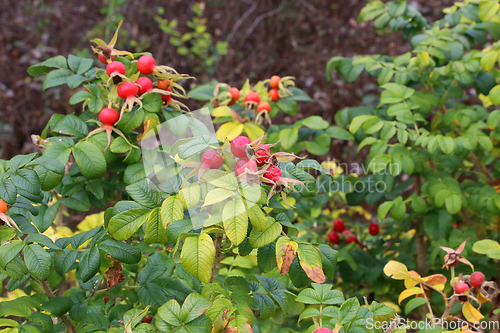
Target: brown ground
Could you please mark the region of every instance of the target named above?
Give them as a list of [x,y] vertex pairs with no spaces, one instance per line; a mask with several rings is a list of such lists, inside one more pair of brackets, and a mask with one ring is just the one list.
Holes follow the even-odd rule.
[[[28,66],[58,54],[66,55],[91,49],[89,39],[99,36],[108,41],[115,25],[123,15],[124,23],[120,48],[132,50],[131,39],[141,45],[139,51],[151,51],[161,63],[175,67],[179,72],[193,74],[203,83],[212,78],[238,86],[248,77],[255,81],[275,75],[295,75],[299,87],[309,93],[318,103],[302,103],[299,117],[317,114],[332,122],[336,111],[345,107],[360,105],[373,89],[371,77],[365,76],[355,84],[347,85],[336,74],[332,83],[325,82],[325,65],[329,58],[335,55],[347,56],[378,53],[396,55],[408,51],[408,45],[399,34],[378,35],[370,24],[359,24],[354,20],[366,1],[354,0],[272,0],[216,0],[206,2],[204,16],[208,21],[208,30],[216,41],[223,41],[232,35],[229,45],[229,53],[217,62],[213,75],[204,71],[194,74],[194,68],[200,66],[200,60],[179,56],[152,16],[160,5],[165,9],[163,18],[169,20],[177,18],[181,32],[186,30],[185,22],[192,19],[193,13],[189,8],[196,1],[122,0],[99,1],[87,0],[82,2],[60,1],[0,0],[0,158],[9,158],[16,154],[32,150],[30,136],[33,132],[39,134],[53,113],[70,113],[76,110],[67,103],[70,93],[67,87],[51,89],[42,94],[41,81],[32,79],[25,73]],[[439,19],[440,8],[453,2],[449,0],[415,0],[424,14]],[[331,153],[339,152],[342,146],[337,146]],[[250,15],[243,20],[243,16],[247,11]]]

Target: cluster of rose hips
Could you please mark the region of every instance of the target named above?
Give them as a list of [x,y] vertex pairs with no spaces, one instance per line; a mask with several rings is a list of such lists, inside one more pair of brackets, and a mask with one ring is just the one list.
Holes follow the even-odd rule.
[[[340,239],[339,232],[341,235],[346,237],[346,244],[355,243],[359,244],[358,238],[354,235],[352,231],[346,230],[344,220],[338,217],[333,224],[333,229],[328,235],[328,239],[331,243],[336,244],[340,243]],[[370,235],[375,236],[379,235],[379,225],[375,222],[371,222],[369,226],[369,231]]]
[[[271,158],[270,147],[264,144],[257,144],[257,149],[254,149],[254,158],[250,158],[247,153],[248,149],[252,143],[249,138],[243,136],[239,136],[231,141],[231,152],[235,157],[239,158],[235,165],[235,173],[237,177],[248,172],[253,173],[257,173],[257,169],[267,164]],[[277,184],[281,177],[281,169],[276,165],[269,165],[263,174],[263,180],[265,184],[272,185]]]
[[485,281],[485,276],[482,272],[476,271],[478,272],[473,272],[468,279],[463,282],[458,282],[460,283],[455,284],[454,288],[455,294],[459,295],[463,295],[466,291],[471,289],[471,288],[475,289],[479,289],[483,284]]
[[[265,95],[262,99],[257,92],[253,91],[246,94],[243,98],[243,104],[246,110],[254,110],[254,120],[259,123],[264,119],[271,125],[269,114],[271,110],[271,104],[265,100],[276,102],[281,98],[285,97],[291,94],[287,87],[295,84],[292,77],[286,77],[282,78],[274,74],[269,81],[269,86],[268,97]],[[219,96],[222,100],[222,105],[226,104],[229,106],[233,105],[240,101],[241,94],[239,89],[235,87],[231,87],[228,91],[223,93]]]

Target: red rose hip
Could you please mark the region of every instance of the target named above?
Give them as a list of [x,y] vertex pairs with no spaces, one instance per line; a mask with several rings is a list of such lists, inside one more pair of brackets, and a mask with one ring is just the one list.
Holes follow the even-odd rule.
[[265,111],[270,112],[271,108],[271,105],[267,102],[262,102],[258,104],[257,108],[257,112],[259,113]]
[[260,101],[260,96],[255,92],[250,92],[245,96],[244,101],[246,103],[259,103]]
[[149,78],[145,77],[139,77],[136,81],[137,85],[139,85],[138,94],[140,96],[147,92],[152,90],[153,88],[153,83]]
[[139,72],[143,75],[147,75],[151,74],[156,66],[156,64],[155,60],[152,56],[148,55],[144,55],[139,58],[137,65],[137,68]]
[[138,85],[132,82],[123,82],[118,86],[117,91],[118,94],[121,98],[126,99],[134,97],[138,94],[139,90],[139,89]]
[[118,74],[125,75],[126,69],[124,64],[118,61],[113,61],[107,65],[106,68],[107,75],[110,76],[113,74]]
[[271,77],[270,82],[270,84],[269,82],[271,88],[277,89],[279,86],[279,82],[280,84],[281,78],[279,76],[275,75]]
[[274,165],[271,165],[263,175],[264,178],[269,180],[271,181],[265,181],[263,182],[269,185],[273,185],[273,183],[277,183],[280,180],[281,176],[281,170],[278,166]]
[[210,169],[217,169],[221,167],[223,163],[223,159],[220,153],[213,149],[209,149],[202,154],[202,164],[205,166]]
[[[102,64],[107,65],[108,63],[105,57],[104,56],[99,54],[98,57],[99,60]],[[111,61],[114,61],[115,57],[116,56],[111,56]]]
[[337,218],[334,222],[333,227],[335,231],[339,232],[343,232],[345,229],[345,225],[343,219],[339,218]]
[[241,158],[236,162],[235,166],[235,170],[236,176],[238,176],[246,172],[244,171],[247,170],[253,173],[257,172],[257,165],[255,161],[250,159],[245,158]]
[[235,138],[234,138],[231,143],[231,151],[233,155],[239,158],[246,158],[247,156],[246,150],[248,145],[252,142],[249,138],[243,136],[239,136]]
[[110,108],[104,108],[100,111],[99,116],[99,120],[106,125],[112,125],[116,123],[119,120],[120,116],[119,112],[117,110]]
[[480,288],[485,281],[485,275],[481,272],[475,272],[471,274],[469,281],[470,285],[474,288]]
[[279,93],[277,89],[272,89],[269,91],[269,95],[271,99],[273,102],[277,102],[279,99]]
[[240,92],[237,88],[233,87],[231,87],[228,91],[231,96],[232,100],[234,101],[238,100],[240,96]]
[[0,212],[1,214],[5,214],[7,212],[7,208],[8,208],[6,203],[4,203],[6,202],[0,199]]
[[258,144],[258,148],[259,147],[263,149],[260,149],[255,152],[256,160],[258,166],[263,166],[269,159],[271,155],[270,152],[270,148],[266,145],[262,144]]
[[469,289],[469,286],[465,283],[457,283],[454,288],[456,294],[460,294],[460,295],[464,293],[465,291]]
[[379,234],[379,225],[375,222],[371,222],[369,226],[369,231],[370,235],[375,236]]
[[347,236],[346,243],[347,244],[349,244],[355,242],[357,244],[359,244],[359,241],[357,237],[353,235],[352,235],[348,237]]
[[340,239],[340,238],[337,232],[333,231],[331,231],[328,235],[328,239],[331,243],[335,244],[339,243]]
[[333,333],[333,331],[327,328],[318,328],[320,329],[316,329],[313,333]]

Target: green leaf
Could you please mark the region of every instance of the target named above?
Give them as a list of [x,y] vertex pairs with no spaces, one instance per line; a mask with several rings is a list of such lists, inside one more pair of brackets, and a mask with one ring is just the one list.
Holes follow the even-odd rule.
[[449,137],[440,136],[438,140],[439,145],[442,151],[446,154],[451,154],[453,153],[455,144],[453,139]]
[[25,242],[34,242],[47,247],[51,249],[57,250],[61,250],[61,248],[55,244],[54,243],[50,238],[45,235],[41,234],[32,234],[25,238]]
[[413,298],[406,304],[405,309],[405,314],[407,314],[409,313],[416,308],[417,308],[422,305],[427,303],[426,299],[424,298]]
[[25,242],[23,241],[19,241],[15,240],[10,243],[11,244],[6,244],[0,247],[0,267],[4,268],[4,270],[9,262],[10,262],[19,255],[20,251],[22,251],[25,246]]
[[352,59],[348,58],[345,58],[341,60],[338,71],[342,76],[346,82],[347,83],[351,83],[355,81],[359,76],[363,70],[364,69],[364,65],[357,65],[353,66],[352,63]]
[[229,190],[222,188],[216,188],[207,193],[203,206],[207,206],[216,204],[226,200],[227,199],[236,194],[234,191]]
[[307,150],[312,154],[322,156],[320,155],[324,155],[328,153],[330,149],[330,144],[331,140],[329,136],[325,132],[314,139],[314,141],[306,141],[305,144]]
[[82,58],[71,55],[69,55],[68,58],[68,62],[69,66],[73,71],[76,74],[82,74],[86,72],[91,68],[93,64],[93,60],[91,59],[86,58]]
[[181,308],[179,304],[175,299],[172,299],[166,303],[159,308],[158,311],[158,315],[161,319],[169,324],[174,326],[178,326],[182,325],[182,319]]
[[349,126],[349,131],[354,134],[355,133],[356,133],[363,124],[363,123],[374,116],[371,115],[359,115],[361,116],[356,116],[352,121]]
[[89,179],[94,179],[102,177],[105,173],[107,169],[107,165],[103,154],[99,148],[94,144],[88,141],[79,141],[73,148],[73,153],[76,162],[83,176]]
[[17,195],[17,190],[14,184],[11,179],[6,179],[0,182],[0,198],[5,201],[8,205],[12,205],[15,203]]
[[186,209],[190,209],[195,208],[198,204],[200,200],[201,190],[200,185],[197,183],[188,183],[180,191],[179,190],[178,197]]
[[40,63],[30,66],[27,71],[30,75],[38,78],[39,77],[45,74],[49,71],[50,68],[54,68],[65,69],[67,68],[66,58],[63,56],[59,55],[54,57],[53,57],[46,60]]
[[58,70],[54,70],[48,73],[44,81],[42,86],[44,91],[49,88],[62,85],[67,83],[69,77],[74,74],[69,70],[65,69],[60,69]]
[[41,186],[39,179],[37,175],[34,170],[28,169],[18,169],[11,177],[12,182],[17,188],[25,191],[31,194],[36,196],[40,194],[40,190]]
[[298,138],[298,128],[286,128],[282,130],[281,130],[279,134],[279,138],[282,139],[281,144],[284,149],[289,149],[297,142]]
[[68,87],[72,89],[76,88],[82,84],[84,82],[89,80],[89,79],[83,76],[74,74],[68,77],[67,82]]
[[34,169],[40,181],[42,191],[48,191],[54,189],[61,181],[64,175],[64,166],[58,160],[42,157],[36,160],[38,164]]
[[326,244],[320,244],[318,247],[321,252],[323,257],[322,260],[322,265],[323,271],[328,279],[333,281],[335,278],[337,263],[339,253]]
[[311,116],[309,117],[304,119],[299,122],[304,126],[312,129],[321,130],[328,128],[329,124],[329,123],[319,116]]
[[162,101],[161,94],[155,93],[148,93],[142,100],[144,110],[148,112],[156,113],[160,112],[162,104]]
[[247,208],[247,213],[254,230],[257,232],[262,232],[266,230],[268,221],[265,214],[262,210],[260,206],[254,204]]
[[80,259],[79,264],[79,270],[81,279],[84,283],[88,281],[98,273],[100,265],[100,256],[98,247],[93,247],[86,250]]
[[56,316],[61,316],[70,310],[73,305],[73,302],[70,297],[67,297],[57,296],[52,298],[46,302],[42,304],[41,308],[46,311]]
[[366,6],[362,8],[362,9],[358,17],[358,21],[360,22],[364,22],[369,21],[374,19],[381,14],[386,10],[383,2],[378,0],[374,0],[376,1],[372,1],[368,2]]
[[308,304],[340,304],[344,302],[344,297],[342,292],[338,290],[331,290],[332,285],[325,284],[323,285],[315,283],[312,283],[313,288],[308,288],[301,291],[296,298],[296,302]]
[[50,274],[51,270],[52,262],[50,254],[45,251],[42,247],[36,244],[31,244],[24,247],[24,257],[26,265],[31,275],[36,278],[40,280],[47,280]]
[[500,244],[494,240],[486,239],[485,240],[481,240],[474,243],[472,250],[477,253],[481,254],[485,254],[490,251],[493,250],[500,249]]
[[229,202],[225,204],[222,214],[224,227],[227,236],[232,243],[236,246],[240,244],[247,235],[248,223],[248,216],[246,211],[245,206],[242,200],[238,198]]
[[291,99],[281,99],[280,101],[275,104],[284,112],[289,115],[293,115],[297,114],[298,110],[298,106],[296,102]]
[[145,232],[144,230],[145,236],[144,241],[147,243],[164,244],[168,241],[165,227],[163,225],[160,215],[160,208],[154,208],[150,213],[146,221]]
[[161,197],[160,193],[152,189],[153,184],[150,180],[146,178],[134,184],[130,185],[125,188],[127,192],[135,201],[143,206],[150,208],[154,208],[159,206],[161,202]]
[[257,261],[259,269],[263,272],[266,273],[277,267],[276,260],[276,252],[275,243],[272,243],[258,249],[257,256]]
[[497,85],[491,89],[488,96],[489,96],[490,101],[495,105],[499,105],[500,103],[500,85]]
[[453,227],[453,221],[452,217],[448,212],[444,210],[440,210],[439,212],[434,212],[427,214],[424,218],[424,229],[427,235],[431,236],[433,239],[437,240],[448,237]]
[[182,307],[181,313],[182,319],[183,317],[183,322],[188,323],[204,314],[207,310],[212,304],[208,299],[196,293],[191,293],[185,300]]
[[360,306],[359,302],[357,298],[353,297],[354,298],[350,298],[343,303],[339,310],[339,317],[340,325],[346,325],[350,323],[356,316],[360,308]]
[[101,250],[105,252],[115,259],[123,263],[128,264],[137,264],[141,260],[142,256],[141,251],[137,248],[131,245],[121,242],[112,239],[107,236],[105,239],[99,242],[98,247]]
[[456,214],[461,211],[462,204],[462,200],[461,196],[455,193],[451,193],[445,198],[445,203],[447,211],[451,214]]
[[88,197],[86,192],[82,191],[83,192],[78,192],[74,194],[69,197],[63,197],[60,201],[63,205],[71,209],[74,209],[80,211],[86,211],[90,209],[90,201]]
[[70,104],[73,105],[80,103],[87,100],[88,98],[89,100],[92,96],[89,92],[85,91],[78,91],[77,93],[73,94],[69,101]]
[[497,13],[500,6],[498,2],[496,1],[483,1],[479,3],[479,11],[478,15],[479,19],[483,22],[491,20]]
[[111,218],[108,225],[110,235],[117,240],[126,240],[132,237],[135,232],[145,223],[150,211],[149,209],[141,208],[133,208],[116,215]]
[[213,99],[214,97],[214,90],[217,84],[216,80],[209,83],[204,85],[199,85],[192,89],[188,94],[188,96],[196,100],[203,101],[209,101]]
[[164,200],[161,207],[161,211],[160,215],[163,226],[165,228],[171,223],[175,221],[182,220],[184,217],[184,211],[182,203],[180,199],[175,196],[171,196]]
[[203,283],[208,283],[210,280],[212,272],[212,266],[215,256],[215,247],[212,238],[206,234],[202,234],[200,235],[190,236],[185,239],[180,256],[181,264],[191,275],[199,280]]
[[331,126],[324,132],[327,134],[331,137],[337,139],[349,141],[354,141],[354,136],[346,130],[344,128],[337,126]]
[[326,281],[326,277],[323,272],[322,267],[322,254],[318,248],[310,244],[298,242],[297,254],[302,268],[311,280],[317,283],[323,283]]
[[307,93],[300,89],[296,87],[291,87],[287,88],[292,92],[292,95],[288,97],[294,101],[301,102],[314,102],[314,98],[313,100]]
[[282,230],[282,225],[278,222],[276,222],[270,217],[267,218],[268,223],[267,224],[267,228],[263,231],[259,231],[254,227],[250,233],[249,238],[250,245],[254,248],[259,248],[267,245],[272,242],[280,235]]

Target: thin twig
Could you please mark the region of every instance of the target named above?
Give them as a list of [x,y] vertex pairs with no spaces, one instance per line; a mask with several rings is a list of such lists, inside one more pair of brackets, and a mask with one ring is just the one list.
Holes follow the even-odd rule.
[[312,12],[312,13],[316,14],[320,13],[319,12],[316,8],[306,1],[304,0],[298,0],[298,2]]
[[[51,299],[55,297],[54,293],[50,287],[47,281],[40,281],[40,285],[49,299]],[[67,314],[64,314],[60,316],[61,321],[63,322],[67,329],[70,333],[76,333],[76,331],[73,325],[69,319],[66,315]]]
[[278,14],[281,12],[287,0],[283,0],[277,8],[266,13],[262,14],[256,18],[252,24],[247,30],[241,42],[242,45],[260,22],[265,19]]
[[227,39],[227,42],[230,42],[241,25],[256,8],[257,7],[257,3],[253,1],[245,0],[241,0],[248,4],[251,4],[251,6],[238,20],[231,31]]
[[423,291],[424,291],[423,295],[427,303],[428,308],[430,315],[431,313],[432,318],[434,318],[434,316],[432,308],[428,298],[427,299],[427,295],[425,293],[425,288],[424,290],[423,285],[424,284],[420,283],[420,286]]

